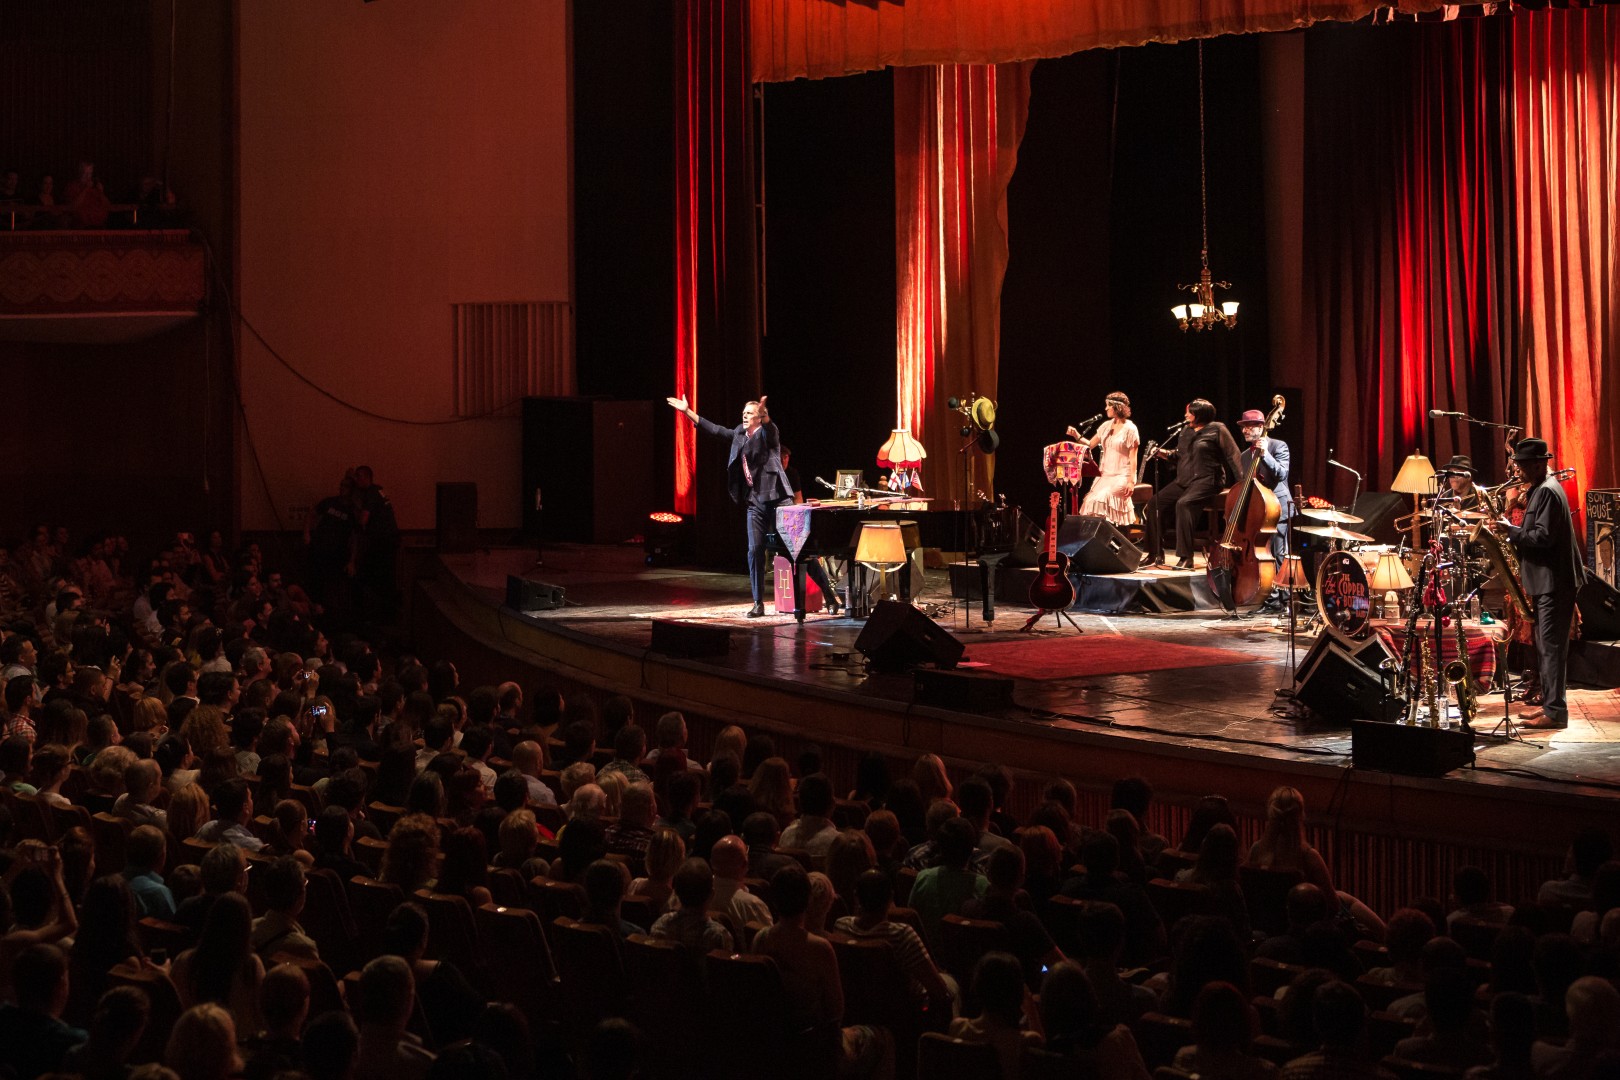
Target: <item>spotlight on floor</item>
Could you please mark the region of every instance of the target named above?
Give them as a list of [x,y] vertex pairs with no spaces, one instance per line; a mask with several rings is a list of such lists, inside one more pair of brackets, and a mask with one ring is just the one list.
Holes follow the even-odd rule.
[[676,560],[684,530],[684,519],[682,515],[667,510],[649,513],[644,540],[645,561],[647,565],[670,565]]

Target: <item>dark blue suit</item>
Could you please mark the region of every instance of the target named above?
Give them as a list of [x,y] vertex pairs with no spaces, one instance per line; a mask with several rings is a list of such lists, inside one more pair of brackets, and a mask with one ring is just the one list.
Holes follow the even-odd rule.
[[[766,534],[775,530],[775,508],[783,503],[793,501],[793,488],[781,461],[781,445],[777,426],[767,420],[750,435],[745,423],[726,429],[698,415],[695,422],[704,433],[729,441],[728,472],[728,489],[733,501],[747,507],[748,560],[751,589],[755,605],[761,605],[766,592],[767,573]],[[831,597],[831,588],[817,560],[808,567],[812,579]]]
[[[1290,466],[1290,452],[1287,444],[1275,438],[1268,437],[1268,446],[1260,461],[1256,476],[1257,482],[1272,490],[1279,503],[1280,513],[1276,534],[1269,545],[1272,556],[1278,561],[1278,570],[1282,568],[1282,561],[1288,553],[1288,522],[1293,512],[1292,499],[1288,482]],[[1241,468],[1246,472],[1254,458],[1254,445],[1248,444],[1242,452],[1240,459]]]

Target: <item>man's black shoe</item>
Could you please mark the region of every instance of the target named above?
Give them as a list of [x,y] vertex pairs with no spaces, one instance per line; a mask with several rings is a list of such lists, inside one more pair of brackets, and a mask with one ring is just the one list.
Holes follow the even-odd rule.
[[765,613],[764,608],[762,603],[756,603],[747,613],[747,618],[755,618],[762,617]]

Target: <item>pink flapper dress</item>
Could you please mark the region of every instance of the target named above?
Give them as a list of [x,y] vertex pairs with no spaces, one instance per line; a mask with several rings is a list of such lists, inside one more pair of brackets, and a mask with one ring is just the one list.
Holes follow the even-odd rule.
[[1133,517],[1132,492],[1135,484],[1139,437],[1137,427],[1129,420],[1115,426],[1112,422],[1101,430],[1102,455],[1099,474],[1082,502],[1081,513],[1105,517],[1116,525],[1130,525]]

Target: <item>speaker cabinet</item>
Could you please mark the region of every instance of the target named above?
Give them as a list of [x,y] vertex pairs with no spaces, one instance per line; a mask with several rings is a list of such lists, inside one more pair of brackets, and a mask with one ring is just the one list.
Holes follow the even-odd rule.
[[973,672],[950,670],[918,669],[914,674],[914,703],[961,711],[980,712],[1012,706],[1013,679]]
[[697,658],[728,655],[730,647],[730,628],[723,626],[706,625],[670,620],[653,619],[650,650],[672,658]]
[[654,404],[646,401],[614,401],[576,397],[523,399],[523,532],[547,542],[621,543],[645,532],[648,513],[664,508],[654,505]]
[[1140,567],[1143,551],[1133,543],[1111,522],[1104,518],[1090,515],[1070,515],[1063,520],[1059,527],[1056,545],[1058,552],[1069,556],[1073,571],[1089,574],[1112,574],[1132,572]]
[[1593,576],[1579,592],[1576,600],[1582,623],[1581,635],[1583,640],[1609,642],[1620,640],[1620,591],[1600,578]]
[[1357,720],[1393,721],[1402,715],[1405,703],[1389,694],[1379,671],[1357,659],[1356,655],[1325,634],[1298,671],[1295,698],[1322,718],[1342,724]]
[[478,488],[475,482],[441,482],[436,484],[435,503],[436,549],[442,553],[465,553],[475,551],[479,545],[477,529],[478,503]]
[[1468,730],[1440,729],[1355,719],[1352,723],[1352,767],[1412,776],[1437,777],[1474,763],[1473,736]]
[[563,607],[565,602],[565,591],[563,587],[525,579],[512,574],[507,576],[506,607],[522,612],[551,610]]
[[866,656],[872,668],[881,671],[898,671],[930,662],[941,668],[953,668],[964,652],[963,644],[942,627],[909,604],[886,600],[878,603],[856,641],[855,648]]

